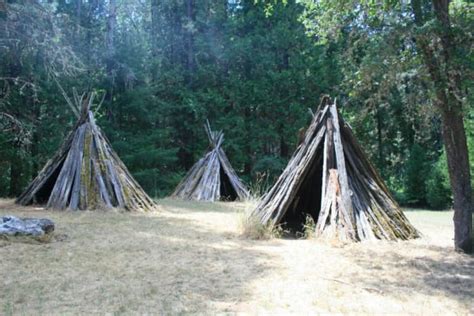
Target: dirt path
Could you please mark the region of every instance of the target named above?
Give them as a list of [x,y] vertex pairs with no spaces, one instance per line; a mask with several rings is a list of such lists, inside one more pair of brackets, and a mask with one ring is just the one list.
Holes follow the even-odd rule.
[[49,217],[57,222],[57,232],[68,236],[66,240],[43,245],[15,243],[0,240],[0,314],[129,313],[167,314],[188,313],[239,313],[248,314],[271,313],[291,313],[295,314],[321,312],[357,313],[474,314],[474,258],[452,252],[452,212],[408,211],[407,216],[425,236],[420,240],[395,243],[390,242],[362,243],[344,246],[329,245],[310,240],[288,240],[252,241],[239,238],[239,215],[248,205],[233,203],[194,203],[166,200],[160,201],[161,212],[153,214],[129,214],[94,212],[51,212],[36,208],[19,208],[6,200],[0,200],[0,215],[39,216]]

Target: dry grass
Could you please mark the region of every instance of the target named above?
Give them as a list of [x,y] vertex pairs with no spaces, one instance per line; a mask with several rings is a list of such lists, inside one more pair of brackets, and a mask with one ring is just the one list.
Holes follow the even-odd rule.
[[117,314],[242,313],[246,314],[271,313],[291,313],[295,314],[325,312],[335,313],[464,314],[474,314],[474,258],[452,251],[452,212],[410,211],[406,214],[425,236],[421,239],[407,242],[360,243],[336,247],[313,240],[292,240],[286,239],[250,240],[242,238],[239,233],[239,218],[247,205],[235,203],[197,203],[167,200],[160,201],[162,212],[153,214],[131,214],[95,212],[53,212],[40,209],[16,207],[10,201],[0,200],[0,215],[34,216],[51,218],[57,225],[57,232],[68,236],[66,240],[43,244],[29,244],[0,241],[0,314],[61,314],[112,313]]
[[243,203],[244,207],[244,211],[239,212],[238,218],[239,222],[239,231],[242,237],[246,239],[255,240],[268,240],[272,238],[276,238],[281,236],[282,234],[281,228],[269,225],[263,225],[258,218],[252,216],[251,212],[255,206],[256,200],[252,201],[249,200]]

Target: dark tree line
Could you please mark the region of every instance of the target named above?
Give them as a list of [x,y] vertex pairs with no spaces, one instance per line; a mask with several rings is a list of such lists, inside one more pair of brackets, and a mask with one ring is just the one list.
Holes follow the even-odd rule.
[[[69,94],[74,87],[79,91],[94,90],[105,98],[104,105],[99,111],[99,123],[133,174],[149,194],[160,197],[169,194],[188,168],[198,159],[208,146],[203,124],[207,118],[215,128],[224,130],[226,151],[236,169],[255,191],[261,190],[277,177],[295,149],[299,131],[309,124],[308,108],[315,108],[323,94],[337,96],[342,112],[400,202],[409,205],[446,208],[454,204],[457,222],[468,223],[472,203],[469,171],[474,165],[473,154],[470,163],[467,152],[474,150],[471,89],[473,80],[472,37],[473,22],[472,5],[466,2],[416,0],[403,2],[385,1],[324,1],[184,0],[106,0],[9,0],[0,3],[0,196],[17,196],[54,152],[74,123],[74,117],[65,103],[59,85]],[[457,240],[470,234],[465,226],[456,232]]]

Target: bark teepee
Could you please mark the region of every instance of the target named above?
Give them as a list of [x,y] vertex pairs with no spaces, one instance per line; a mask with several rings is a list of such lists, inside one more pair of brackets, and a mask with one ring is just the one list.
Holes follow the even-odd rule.
[[148,211],[153,209],[155,205],[151,198],[147,195],[131,175],[95,122],[93,114],[90,110],[94,97],[93,93],[80,97],[74,92],[74,103],[64,94],[66,101],[78,118],[74,128],[53,158],[49,160],[43,169],[16,201],[20,205],[41,204],[46,204],[48,208],[58,209],[87,210],[102,208],[119,208],[131,211]]
[[247,189],[235,172],[222,148],[224,137],[223,131],[212,131],[208,122],[204,126],[210,142],[211,150],[193,166],[181,182],[179,183],[172,196],[187,199],[207,201],[226,200],[226,201],[243,200],[249,197],[249,193]]
[[351,130],[338,113],[335,102],[331,103],[329,97],[324,97],[318,110],[314,116],[302,142],[298,147],[286,168],[275,184],[264,197],[252,214],[264,225],[280,225],[294,232],[303,230],[307,217],[311,216],[315,224],[315,235],[345,241],[356,241],[376,239],[394,240],[399,239],[405,240],[418,237],[418,233],[407,219],[358,143]]

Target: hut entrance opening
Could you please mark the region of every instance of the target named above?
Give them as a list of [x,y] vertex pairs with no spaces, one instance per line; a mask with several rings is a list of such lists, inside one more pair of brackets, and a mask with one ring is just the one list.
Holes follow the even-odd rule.
[[52,191],[56,183],[57,178],[58,178],[63,166],[65,159],[63,159],[63,160],[54,171],[51,175],[37,192],[34,197],[31,201],[31,203],[38,204],[42,205],[47,203],[51,194]]
[[315,224],[318,219],[321,207],[322,193],[322,183],[323,173],[322,152],[323,146],[320,146],[315,155],[316,159],[311,163],[311,167],[303,179],[294,200],[290,205],[287,211],[281,221],[283,229],[292,235],[298,235],[304,232],[305,224],[309,215],[313,220]]
[[220,167],[220,187],[221,185],[220,192],[221,197],[220,199],[224,201],[234,201],[238,199],[238,196],[236,191],[233,187],[231,183],[229,178],[223,168],[224,167]]

